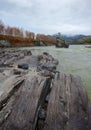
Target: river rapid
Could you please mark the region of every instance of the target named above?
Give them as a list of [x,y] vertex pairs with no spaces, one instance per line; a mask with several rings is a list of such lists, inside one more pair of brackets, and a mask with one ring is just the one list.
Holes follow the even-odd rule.
[[[27,49],[31,50],[33,55],[41,54],[43,52],[47,52],[51,54],[52,56],[59,60],[59,64],[57,69],[61,72],[71,74],[78,75],[80,76],[87,91],[90,99],[91,101],[91,48],[85,48],[85,46],[81,45],[70,45],[69,48],[56,48],[55,46],[39,47],[28,47]],[[25,50],[25,47],[24,48]]]

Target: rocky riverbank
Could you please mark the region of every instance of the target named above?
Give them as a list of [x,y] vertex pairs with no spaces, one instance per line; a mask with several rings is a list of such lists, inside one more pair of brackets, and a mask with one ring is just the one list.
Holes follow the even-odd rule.
[[[37,63],[37,61],[35,57],[33,57],[31,51],[25,50],[16,50],[10,49],[12,50],[8,49],[10,50],[6,49],[0,49],[0,84],[9,77],[15,74],[26,73],[28,70],[27,69],[25,70],[19,68],[18,66],[19,64],[23,64],[26,63],[26,64],[29,68],[29,65],[33,66],[33,64],[36,65]],[[33,61],[29,59],[33,59],[34,61],[34,58],[36,63],[33,63]]]
[[31,51],[25,50],[0,50],[0,62],[1,60],[0,69],[0,130],[59,130],[63,129],[68,130],[90,130],[91,128],[91,109],[87,94],[80,78],[81,77],[76,77],[70,74],[71,75],[64,74],[56,70],[58,64],[58,60],[46,52],[43,52],[42,54],[34,56],[32,55]]

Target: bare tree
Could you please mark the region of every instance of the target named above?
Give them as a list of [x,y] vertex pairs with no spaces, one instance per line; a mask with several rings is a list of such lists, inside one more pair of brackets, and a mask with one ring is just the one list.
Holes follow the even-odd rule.
[[4,34],[4,30],[5,28],[4,24],[0,19],[0,34]]

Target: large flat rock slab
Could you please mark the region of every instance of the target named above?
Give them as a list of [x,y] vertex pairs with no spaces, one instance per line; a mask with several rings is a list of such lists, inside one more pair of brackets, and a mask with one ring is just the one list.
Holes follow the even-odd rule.
[[[32,130],[36,128],[37,118],[38,118],[38,114],[40,107],[43,102],[44,99],[43,99],[46,95],[45,96],[44,91],[46,94],[46,88],[45,86],[47,82],[47,78],[46,77],[42,77],[38,75],[35,73],[31,73],[27,75],[25,81],[21,86],[15,95],[14,99],[13,104],[12,110],[9,116],[5,122],[0,126],[0,130]],[[44,96],[42,99],[43,94]]]
[[53,80],[52,85],[52,91],[51,91],[49,100],[48,104],[47,115],[45,125],[43,130],[90,130],[91,128],[91,107],[89,107],[89,103],[87,94],[79,76],[77,77],[72,76],[74,75],[58,74],[56,78]]

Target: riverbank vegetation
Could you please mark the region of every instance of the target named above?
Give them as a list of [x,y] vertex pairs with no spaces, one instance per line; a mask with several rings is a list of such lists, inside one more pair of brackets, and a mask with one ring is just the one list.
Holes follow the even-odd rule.
[[[31,31],[25,30],[22,28],[7,26],[0,20],[0,46],[19,46],[17,47],[22,46],[40,46],[55,45],[56,43],[56,39],[58,35],[59,34],[50,35],[40,34],[36,34],[35,36],[35,33]],[[61,33],[61,39],[67,40],[66,41],[67,44],[76,45],[83,44],[81,45],[87,44],[91,44],[91,35],[87,36],[83,35],[79,34],[81,35],[70,36],[62,35]]]
[[37,46],[35,45],[41,46],[50,45],[54,45],[56,41],[56,39],[50,36],[42,34],[39,34],[35,35],[35,33],[27,30],[22,29],[24,28],[12,27],[4,25],[4,24],[0,19],[0,45],[3,46]]

